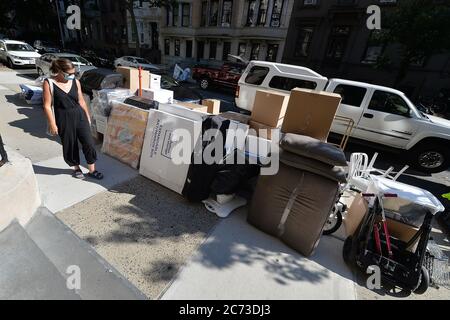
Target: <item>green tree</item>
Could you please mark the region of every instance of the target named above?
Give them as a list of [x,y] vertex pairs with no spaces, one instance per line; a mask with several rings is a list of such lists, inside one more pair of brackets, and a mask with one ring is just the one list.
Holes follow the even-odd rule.
[[398,6],[382,21],[383,33],[383,38],[386,43],[396,43],[400,45],[400,62],[394,85],[398,86],[405,77],[411,64],[422,59],[425,59],[434,54],[440,53],[450,49],[450,6],[447,4],[436,4],[436,1],[430,0],[404,0],[399,2]]

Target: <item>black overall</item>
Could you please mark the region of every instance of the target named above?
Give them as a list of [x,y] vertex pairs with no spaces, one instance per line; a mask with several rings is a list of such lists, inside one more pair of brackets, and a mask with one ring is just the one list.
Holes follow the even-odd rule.
[[58,132],[63,146],[63,156],[66,163],[70,166],[77,166],[81,163],[79,154],[78,141],[81,143],[83,153],[88,164],[93,164],[97,161],[97,156],[92,136],[91,136],[89,123],[85,112],[79,104],[78,95],[78,90],[76,81],[72,80],[71,90],[67,93],[54,84],[53,87],[53,100],[56,124],[58,128]]

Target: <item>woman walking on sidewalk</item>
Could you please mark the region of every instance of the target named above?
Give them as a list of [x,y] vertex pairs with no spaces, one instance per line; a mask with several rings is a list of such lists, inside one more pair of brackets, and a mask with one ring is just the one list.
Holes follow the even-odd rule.
[[96,170],[95,163],[97,160],[97,156],[90,130],[90,117],[88,109],[83,97],[79,81],[75,79],[76,70],[71,61],[67,59],[57,59],[52,62],[50,70],[53,76],[45,80],[43,86],[44,109],[47,119],[49,127],[49,133],[52,135],[59,135],[63,148],[63,156],[66,163],[74,169],[73,176],[80,179],[85,178],[80,168],[80,160],[78,142],[82,144],[82,150],[87,162],[89,171],[88,176],[99,180],[103,178],[103,174]]

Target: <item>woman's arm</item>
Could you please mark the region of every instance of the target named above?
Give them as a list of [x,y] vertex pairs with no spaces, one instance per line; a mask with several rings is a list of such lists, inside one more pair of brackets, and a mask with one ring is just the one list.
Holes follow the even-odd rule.
[[86,114],[86,115],[88,119],[89,123],[91,123],[91,117],[89,111],[89,110],[85,101],[84,98],[81,88],[81,84],[80,84],[79,80],[75,80],[77,84],[78,92],[78,100],[80,105]]
[[52,95],[48,81],[44,81],[43,86],[43,104],[44,112],[46,116],[49,126],[50,132],[51,134],[56,135],[58,134],[58,129],[56,123],[55,118],[52,111]]

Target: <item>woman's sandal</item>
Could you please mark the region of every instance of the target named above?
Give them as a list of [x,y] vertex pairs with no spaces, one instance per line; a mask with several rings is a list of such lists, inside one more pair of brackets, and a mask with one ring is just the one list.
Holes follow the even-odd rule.
[[73,177],[79,179],[84,179],[85,177],[82,171],[80,170],[82,169],[76,169],[78,170],[74,170],[73,173]]
[[96,170],[95,171],[91,173],[90,171],[88,174],[88,176],[95,179],[100,180],[102,180],[104,176],[103,175],[102,173]]

